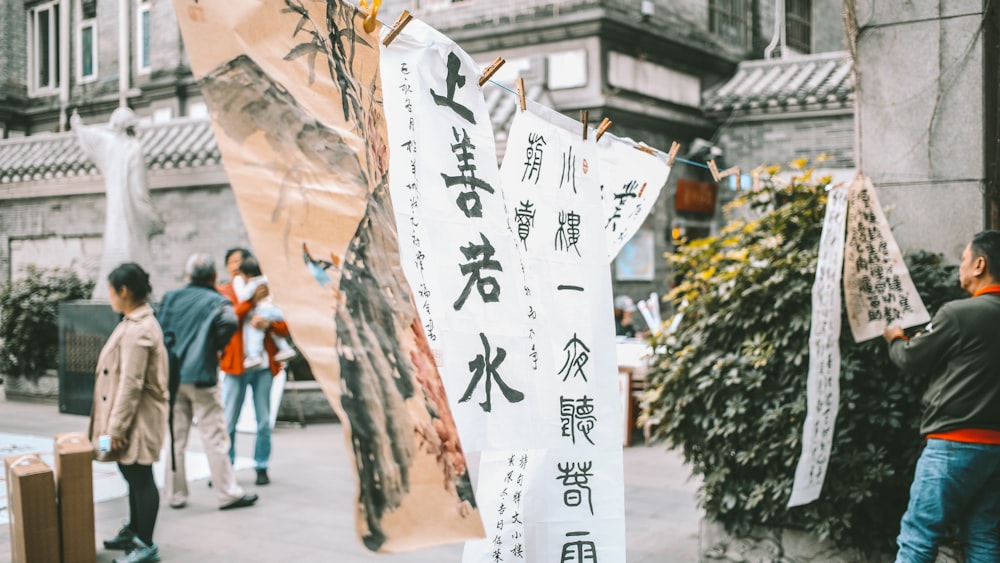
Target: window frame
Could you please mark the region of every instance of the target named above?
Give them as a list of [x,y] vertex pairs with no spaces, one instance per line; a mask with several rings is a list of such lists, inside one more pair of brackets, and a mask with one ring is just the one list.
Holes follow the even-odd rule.
[[[152,50],[151,23],[151,0],[136,0],[135,19],[135,69],[137,74],[142,75],[146,75],[150,73],[152,69],[152,62],[150,53],[145,50],[144,42],[143,15],[149,15],[149,36],[148,41],[150,45],[150,51]],[[144,59],[149,59],[147,63]]]
[[[82,6],[82,0],[77,0],[75,5],[77,15],[76,36],[76,82],[81,84],[93,82],[97,80],[99,75],[99,45],[98,24],[96,16],[85,19]],[[84,74],[84,48],[83,44],[84,30],[89,27],[91,31],[91,74],[87,75]]]
[[[752,47],[753,17],[752,2],[748,0],[708,0],[708,12],[709,32],[727,43],[747,50]],[[727,26],[732,29],[727,29],[721,26]]]
[[[60,30],[61,16],[59,9],[61,4],[60,0],[51,0],[36,4],[26,9],[28,90],[30,96],[46,96],[58,93],[61,85],[61,65],[64,64],[60,56],[60,41],[64,39]],[[39,85],[40,61],[40,53],[38,39],[38,13],[49,12],[49,34],[48,41],[49,83],[44,86]]]
[[[786,0],[785,21],[785,30],[786,46],[800,53],[807,54],[812,52],[812,0]],[[798,10],[787,9],[790,5],[799,8]]]

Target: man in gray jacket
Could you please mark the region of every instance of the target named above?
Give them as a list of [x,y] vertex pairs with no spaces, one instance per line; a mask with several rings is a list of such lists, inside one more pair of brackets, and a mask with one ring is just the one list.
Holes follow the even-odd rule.
[[237,321],[231,302],[215,289],[216,271],[213,259],[208,254],[193,254],[185,265],[189,285],[165,294],[158,315],[171,361],[171,411],[174,461],[168,469],[165,492],[171,508],[184,508],[189,493],[185,470],[185,451],[193,418],[197,419],[205,454],[209,462],[211,481],[217,494],[220,510],[252,506],[258,498],[256,494],[248,494],[238,485],[228,453],[230,447],[221,395],[221,387],[218,383],[219,355],[236,329]]
[[968,563],[1000,563],[1000,231],[990,230],[977,233],[963,252],[959,273],[961,287],[974,297],[945,304],[921,333],[909,340],[898,326],[887,327],[884,332],[892,362],[905,371],[923,371],[934,375],[926,392],[920,432],[926,439],[926,445],[917,463],[907,510],[902,519],[898,539],[897,563],[933,563],[949,525],[959,525],[960,538],[964,544]]

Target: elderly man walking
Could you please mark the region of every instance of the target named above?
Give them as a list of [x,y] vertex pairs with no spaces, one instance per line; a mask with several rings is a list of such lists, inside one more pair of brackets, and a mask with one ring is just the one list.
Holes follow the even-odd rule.
[[171,387],[173,447],[175,463],[168,471],[166,486],[168,502],[173,509],[186,506],[189,493],[185,470],[185,452],[193,418],[197,419],[205,454],[208,459],[212,484],[217,495],[220,509],[230,509],[254,505],[258,498],[256,494],[246,494],[238,484],[228,454],[230,447],[221,395],[221,387],[218,383],[219,356],[238,326],[231,302],[214,288],[217,275],[213,259],[208,254],[195,254],[190,257],[185,268],[189,285],[165,294],[159,313],[165,342],[172,361],[179,369],[173,369]]
[[897,325],[884,330],[891,360],[903,370],[928,371],[933,377],[925,396],[920,431],[927,441],[917,464],[907,509],[902,519],[898,543],[897,563],[933,563],[949,525],[957,525],[965,547],[967,563],[1000,563],[1000,328],[1000,231],[990,230],[977,233],[963,252],[959,273],[961,287],[973,297],[951,302],[942,307],[923,331],[909,340]]

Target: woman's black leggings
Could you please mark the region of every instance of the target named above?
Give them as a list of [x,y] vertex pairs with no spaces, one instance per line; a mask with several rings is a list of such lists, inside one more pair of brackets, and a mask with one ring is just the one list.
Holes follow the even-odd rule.
[[118,466],[129,487],[129,505],[130,513],[129,528],[147,545],[153,545],[152,537],[159,507],[160,496],[154,479],[152,466],[139,464],[125,465],[119,463]]

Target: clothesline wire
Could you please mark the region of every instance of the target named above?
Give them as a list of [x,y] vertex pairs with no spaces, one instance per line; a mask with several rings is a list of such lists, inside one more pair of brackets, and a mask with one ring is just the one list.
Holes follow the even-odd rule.
[[[706,164],[693,161],[678,157],[675,157],[675,162],[681,162],[706,169],[710,169],[710,167]],[[511,89],[500,83],[491,79],[490,78],[489,82],[516,96],[519,94],[516,91]]]

